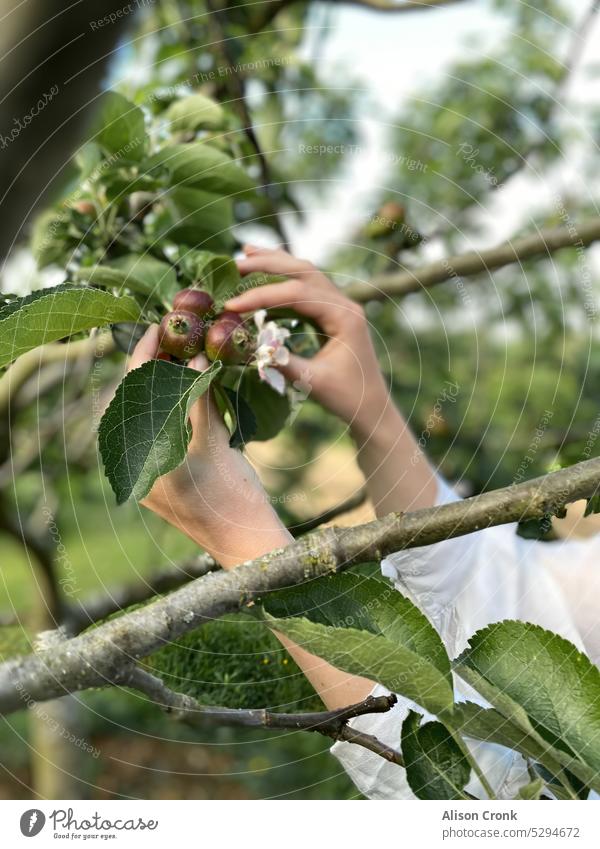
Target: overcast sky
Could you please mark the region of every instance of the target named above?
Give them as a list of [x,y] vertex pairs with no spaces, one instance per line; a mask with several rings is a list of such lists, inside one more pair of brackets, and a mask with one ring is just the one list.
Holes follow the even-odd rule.
[[[332,14],[331,7],[318,4],[313,10],[304,48],[305,55],[313,56],[323,26],[328,26],[328,35],[318,53],[320,75],[334,86],[344,86],[345,80],[342,70],[345,66],[368,90],[373,106],[362,118],[362,148],[360,155],[348,157],[348,167],[337,187],[330,183],[318,202],[313,202],[305,223],[290,225],[294,250],[315,260],[323,260],[338,241],[346,239],[363,219],[372,186],[383,185],[391,153],[388,136],[391,123],[405,102],[428,81],[439,81],[447,68],[458,59],[485,55],[506,32],[507,20],[493,10],[487,0],[471,0],[446,8],[398,15],[380,14],[350,6],[337,8]],[[489,211],[493,224],[487,235],[492,240],[508,236],[515,224],[513,210],[518,207],[523,215],[534,215],[543,198],[554,187],[533,185],[530,177],[515,181],[510,192],[497,199],[497,207]],[[600,56],[600,27],[597,19],[592,33],[587,37],[577,76],[572,81],[578,98],[600,102],[599,82],[582,84],[586,67]],[[566,163],[559,176],[563,182],[578,178],[576,162]],[[570,0],[569,5],[580,14],[589,6],[579,0]]]

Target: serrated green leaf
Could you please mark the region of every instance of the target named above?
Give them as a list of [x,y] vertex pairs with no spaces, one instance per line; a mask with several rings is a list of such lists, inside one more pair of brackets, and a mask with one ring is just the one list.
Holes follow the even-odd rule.
[[78,268],[77,278],[96,285],[121,289],[125,288],[152,298],[162,300],[170,300],[178,289],[177,276],[174,268],[168,264],[148,255],[130,254],[99,265]]
[[420,725],[421,715],[411,710],[402,724],[401,742],[402,752],[405,764],[407,780],[412,791],[419,799],[465,799],[464,787],[468,783],[471,770],[470,764],[458,745],[444,726],[438,722],[430,722]]
[[98,115],[92,131],[93,140],[112,156],[132,160],[140,160],[144,155],[147,143],[144,116],[141,109],[119,93],[110,91],[103,94]]
[[[453,667],[456,674],[471,686],[510,723],[496,730],[498,743],[518,750],[528,757],[536,758],[554,775],[564,774],[565,767],[581,781],[600,792],[600,776],[591,768],[583,764],[572,755],[550,744],[536,729],[524,709],[508,695],[492,684],[482,674],[455,660]],[[483,723],[480,730],[490,735],[487,739],[492,740],[494,732],[490,724],[494,722],[493,715],[488,714],[480,717]],[[454,707],[451,719],[453,724],[456,713],[458,723],[463,712],[470,710],[461,703]],[[469,732],[479,740],[476,730],[478,725],[475,721]]]
[[303,618],[275,619],[266,614],[269,623],[273,628],[289,637],[308,651],[327,661],[336,667],[351,674],[362,676],[380,683],[392,691],[407,697],[434,714],[451,709],[453,702],[453,690],[446,677],[428,660],[386,638],[352,628],[336,628],[315,623]]
[[16,299],[0,310],[0,367],[5,365],[24,353],[38,346],[67,337],[81,331],[122,321],[137,321],[140,315],[139,308],[133,299],[125,296],[120,297],[93,288],[62,285],[54,288],[37,291],[24,298]]
[[152,174],[167,171],[172,186],[188,186],[195,187],[214,194],[239,197],[244,194],[254,191],[254,183],[246,173],[229,155],[204,142],[200,141],[187,144],[165,146],[148,160],[147,169]]
[[160,360],[153,360],[132,371],[123,379],[101,421],[99,431],[99,446],[106,474],[117,497],[117,502],[122,503],[131,497],[141,500],[147,495],[156,479],[179,466],[185,459],[191,435],[189,412],[192,405],[206,391],[222,367],[218,360],[202,373],[174,363]]
[[335,627],[350,627],[384,637],[393,644],[401,646],[428,660],[446,679],[451,688],[452,684],[450,661],[440,637],[424,614],[408,599],[387,582],[346,573],[324,577],[306,584],[271,593],[262,600],[263,607],[270,615],[280,618],[295,616],[303,616],[314,622]]
[[521,753],[527,758],[544,764],[554,776],[562,771],[561,763],[554,758],[552,746],[539,737],[527,721],[524,729],[492,708],[486,708],[471,702],[462,702],[455,704],[451,720],[452,726],[463,735],[478,740],[503,746]]
[[166,118],[170,123],[172,132],[178,132],[195,131],[199,129],[217,129],[223,126],[226,116],[225,111],[220,104],[202,94],[195,94],[180,99],[173,103],[166,112]]
[[474,670],[518,704],[526,713],[535,729],[553,746],[575,756],[582,763],[591,767],[594,772],[600,775],[600,670],[570,642],[536,625],[515,621],[502,621],[479,631],[469,640],[469,646],[460,659],[460,663]]

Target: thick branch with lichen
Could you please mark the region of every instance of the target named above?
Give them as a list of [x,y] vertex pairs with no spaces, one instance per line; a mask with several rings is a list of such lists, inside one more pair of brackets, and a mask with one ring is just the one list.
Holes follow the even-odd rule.
[[314,532],[289,545],[228,572],[211,573],[142,608],[115,619],[48,650],[15,659],[0,666],[0,713],[9,713],[23,707],[23,691],[33,700],[44,700],[72,692],[126,681],[134,665],[141,659],[209,620],[240,609],[259,598],[267,591],[297,584],[345,569],[356,564],[380,559],[394,551],[426,545],[496,525],[560,514],[568,503],[595,495],[600,485],[600,459],[593,459],[533,480],[456,502],[407,514],[392,514],[380,520],[349,528],[332,527]]

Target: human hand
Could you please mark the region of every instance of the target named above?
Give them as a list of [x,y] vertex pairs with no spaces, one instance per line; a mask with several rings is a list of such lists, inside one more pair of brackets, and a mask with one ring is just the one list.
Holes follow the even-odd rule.
[[[185,533],[205,549],[226,568],[287,544],[291,538],[274,511],[256,474],[241,452],[229,446],[229,434],[217,409],[211,393],[207,392],[189,410],[192,435],[186,461],[173,471],[158,478],[149,495],[140,503]],[[152,325],[135,348],[128,365],[129,372],[159,355],[160,338],[158,325]],[[205,356],[201,354],[188,361],[187,367],[201,372],[210,366]]]
[[289,306],[299,314],[316,322],[328,340],[315,356],[309,359],[291,354],[287,365],[277,367],[289,380],[347,423],[359,444],[369,439],[390,404],[388,390],[379,366],[370,336],[366,316],[361,306],[348,298],[321,272],[309,262],[297,259],[282,250],[272,250],[246,246],[244,258],[237,261],[241,275],[256,272],[284,275],[288,278],[285,282],[260,286],[242,293],[226,302],[225,308],[241,313]]

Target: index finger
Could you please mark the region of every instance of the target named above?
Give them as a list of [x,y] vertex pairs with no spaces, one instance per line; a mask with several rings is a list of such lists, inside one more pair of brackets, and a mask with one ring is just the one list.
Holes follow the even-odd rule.
[[245,275],[252,272],[259,272],[289,276],[303,274],[316,273],[315,267],[309,261],[299,259],[282,250],[260,250],[236,260],[240,274]]
[[340,299],[335,292],[331,294],[327,291],[308,285],[299,279],[291,279],[284,282],[265,285],[255,287],[225,302],[224,307],[237,312],[253,312],[263,309],[271,309],[281,307],[291,307],[299,314],[316,321],[325,332],[333,334],[339,322]]

